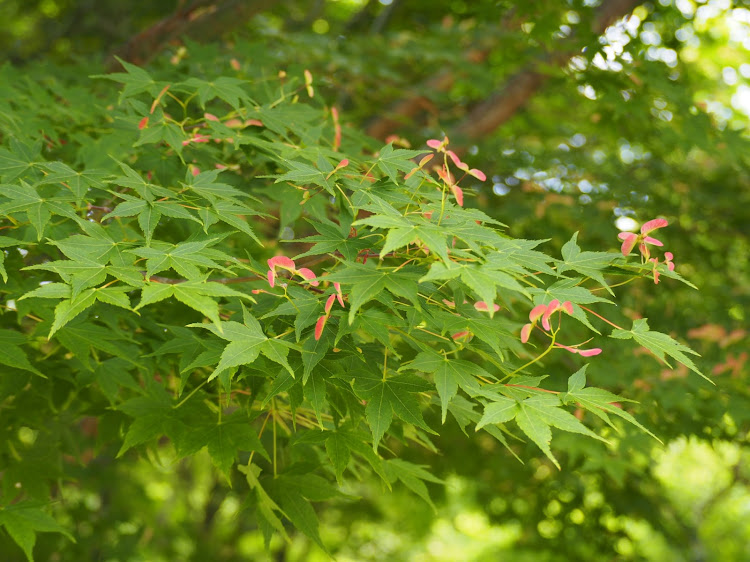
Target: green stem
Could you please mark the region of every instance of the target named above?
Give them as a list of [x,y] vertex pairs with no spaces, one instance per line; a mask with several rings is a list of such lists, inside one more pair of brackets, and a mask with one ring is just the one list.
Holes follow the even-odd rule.
[[207,383],[207,380],[205,380],[201,383],[192,391],[181,401],[176,405],[172,409],[176,409],[180,407],[186,402],[199,390]]
[[271,404],[271,409],[274,417],[272,431],[273,429],[273,470],[274,478],[278,477],[277,476],[277,433],[276,414],[275,399],[272,399]]
[[516,369],[501,380],[505,380],[514,376],[521,371],[525,370],[526,368],[542,359],[545,356],[551,352],[554,348],[556,333],[553,332],[551,339],[550,345],[546,350],[536,357],[522,366]]
[[[259,431],[258,437],[261,438],[263,434],[268,421],[272,414],[272,410],[271,412],[270,410],[264,421]],[[251,466],[253,458],[255,451],[251,451],[247,465],[248,467]]]
[[445,209],[446,195],[445,186],[443,186],[441,200],[441,208],[440,215],[437,226],[440,226],[444,216]]

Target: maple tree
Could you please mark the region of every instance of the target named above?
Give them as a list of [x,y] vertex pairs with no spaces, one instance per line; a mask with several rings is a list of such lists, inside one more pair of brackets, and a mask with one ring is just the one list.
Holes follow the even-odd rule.
[[[371,489],[416,496],[434,510],[443,496],[445,465],[457,471],[461,462],[437,451],[489,442],[505,464],[552,467],[564,482],[567,467],[587,454],[614,478],[639,470],[620,466],[629,444],[643,437],[656,444],[673,436],[653,416],[685,407],[664,387],[665,406],[640,405],[655,383],[639,371],[660,364],[670,373],[707,393],[706,364],[684,342],[687,331],[644,302],[695,299],[693,256],[670,230],[684,228],[684,218],[669,205],[642,212],[626,231],[565,216],[577,206],[563,203],[558,214],[547,209],[563,201],[551,182],[539,200],[520,191],[501,214],[486,193],[505,188],[497,158],[467,144],[485,126],[473,111],[456,116],[450,138],[440,131],[408,130],[380,141],[362,133],[363,109],[373,99],[367,81],[387,80],[389,61],[370,75],[336,61],[326,68],[311,49],[304,64],[256,67],[238,60],[240,50],[259,57],[265,47],[239,43],[220,55],[190,42],[148,68],[119,59],[117,71],[71,77],[63,70],[22,80],[23,71],[7,65],[0,72],[4,104],[0,125],[0,272],[5,303],[0,334],[4,444],[0,447],[0,526],[19,555],[77,548],[79,508],[65,499],[87,494],[111,474],[98,465],[111,462],[114,471],[145,470],[152,475],[169,463],[213,474],[217,496],[240,499],[243,517],[269,548],[302,534],[326,553],[334,550],[319,521],[329,505],[354,504]],[[559,154],[538,153],[537,169],[560,166]],[[594,12],[577,5],[596,31],[607,5]],[[703,329],[696,339],[729,341],[728,334]],[[348,82],[349,101],[334,97],[335,85]],[[741,370],[744,359],[730,359],[716,368]],[[618,169],[601,168],[616,191]],[[385,131],[396,121],[370,123],[370,131]],[[466,93],[476,68],[455,86]],[[444,41],[459,31],[443,21]]]
[[[339,151],[333,148],[336,132],[330,108],[299,96],[313,79],[290,80],[271,89],[229,77],[167,82],[123,61],[125,72],[101,76],[123,84],[118,103],[101,116],[122,123],[130,140],[101,167],[75,170],[76,154],[69,148],[42,155],[42,141],[12,136],[0,155],[2,214],[9,222],[2,241],[13,257],[2,269],[18,318],[30,320],[8,334],[2,360],[42,399],[64,368],[71,373],[68,401],[85,392],[78,416],[104,403],[122,414],[111,421],[124,431],[118,457],[137,447],[150,447],[168,436],[179,459],[206,447],[217,469],[229,480],[236,464],[246,474],[260,526],[269,542],[272,532],[287,534],[281,520],[287,520],[325,549],[311,503],[340,496],[329,476],[340,480],[369,467],[389,488],[398,479],[427,501],[428,472],[388,452],[391,438],[429,447],[440,426],[426,422],[424,413],[436,399],[443,424],[449,412],[462,426],[485,430],[507,447],[511,421],[559,467],[550,445],[552,427],[602,440],[565,407],[582,407],[611,425],[608,413],[640,426],[630,414],[612,404],[624,398],[585,385],[584,369],[570,374],[567,394],[548,390],[532,366],[558,347],[588,357],[594,353],[556,344],[551,314],[561,309],[600,335],[579,304],[602,301],[591,292],[597,285],[611,291],[603,274],[643,275],[618,252],[581,251],[574,235],[557,258],[536,249],[541,241],[516,240],[504,233],[502,225],[478,209],[466,207],[452,166],[481,181],[485,174],[468,168],[452,151],[432,170],[421,151],[379,146],[343,134]],[[26,475],[13,471],[25,462],[7,465],[4,495],[15,509],[28,509],[29,521],[4,524],[30,558],[36,531],[62,530],[37,507]],[[281,242],[295,259],[264,247],[266,223],[302,212],[319,234]],[[662,358],[665,353],[695,369],[683,346],[640,320],[633,332],[617,331],[611,337],[635,340]],[[541,354],[521,348],[516,317],[530,308],[553,340]],[[267,214],[256,193],[282,201],[275,215]],[[312,447],[318,462],[306,467],[295,459]],[[268,188],[247,189],[247,182],[264,182]],[[426,144],[442,151],[447,139]],[[662,275],[680,277],[662,265]],[[162,163],[153,169],[155,152]]]

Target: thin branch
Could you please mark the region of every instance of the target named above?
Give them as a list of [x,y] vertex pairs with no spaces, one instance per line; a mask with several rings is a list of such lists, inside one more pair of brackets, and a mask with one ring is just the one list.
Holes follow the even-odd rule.
[[[382,140],[406,122],[412,121],[423,110],[434,112],[434,106],[430,100],[420,93],[413,92],[409,97],[399,102],[390,109],[384,112],[384,116],[377,118],[367,128],[368,135]],[[454,73],[450,71],[444,71],[430,79],[420,90],[445,92],[451,88],[455,80]]]
[[[226,32],[244,24],[255,15],[272,7],[279,0],[194,0],[187,5],[183,0],[172,14],[133,37],[113,54],[135,64],[143,65],[160,53],[166,44],[185,36],[201,41],[216,39]],[[109,67],[115,68],[117,64],[113,57]]]
[[[479,138],[492,132],[509,119],[530,100],[546,81],[548,77],[543,68],[550,65],[561,66],[576,54],[575,50],[561,50],[553,54],[548,54],[538,60],[532,62],[514,75],[507,81],[505,87],[477,106],[466,116],[456,129],[459,134],[468,138]],[[618,19],[630,13],[643,0],[609,0],[599,7],[592,26],[592,32],[599,35]]]
[[348,22],[344,25],[343,32],[344,34],[349,33],[354,31],[370,18],[370,13],[379,0],[368,0],[366,4],[350,18]]
[[325,10],[326,0],[314,0],[312,7],[311,6],[302,20],[295,20],[291,17],[287,18],[283,27],[286,33],[302,30],[309,29],[311,25],[323,15]]
[[[564,65],[578,50],[561,45],[555,52],[546,54],[528,64],[508,79],[499,91],[473,108],[456,128],[457,134],[469,138],[478,138],[490,133],[509,119],[526,104],[548,79],[545,67]],[[454,71],[444,71],[429,79],[418,91],[411,94],[369,124],[366,131],[369,135],[382,140],[397,130],[405,123],[414,121],[422,111],[434,111],[434,105],[422,92],[445,92],[451,88],[455,79]],[[598,8],[591,29],[595,35],[599,35],[610,25],[633,10],[643,0],[608,0]],[[464,57],[473,64],[483,60],[490,54],[490,49],[468,51]],[[500,26],[500,30],[508,28],[517,21],[515,12],[509,12]],[[565,43],[572,44],[570,37]]]
[[[383,140],[396,131],[405,123],[414,122],[419,115],[424,112],[437,115],[438,111],[435,105],[423,92],[447,92],[454,86],[456,76],[454,70],[447,69],[430,78],[419,87],[414,89],[403,99],[397,102],[371,121],[366,130],[368,135],[378,139]],[[473,65],[484,62],[491,53],[493,45],[486,45],[481,48],[469,48],[461,55],[466,64]],[[517,26],[518,22],[515,7],[506,12],[497,28],[495,36],[500,37],[508,30]]]
[[386,26],[390,18],[391,18],[401,2],[401,0],[392,0],[392,2],[383,9],[374,20],[371,26],[370,31],[371,34],[380,34]]

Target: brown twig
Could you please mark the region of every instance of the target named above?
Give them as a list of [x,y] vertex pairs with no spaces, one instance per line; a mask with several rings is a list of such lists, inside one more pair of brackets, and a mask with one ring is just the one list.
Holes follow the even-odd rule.
[[[526,104],[548,79],[548,75],[543,69],[547,65],[563,66],[577,51],[562,44],[560,49],[553,54],[548,54],[537,60],[533,61],[510,78],[502,89],[472,109],[455,129],[459,134],[470,139],[484,136],[492,132],[504,123]],[[643,0],[609,0],[598,8],[592,27],[593,33],[600,35],[610,25],[633,10]]]
[[[141,65],[145,64],[161,52],[165,45],[184,36],[188,36],[197,41],[206,41],[218,38],[226,32],[243,24],[255,15],[272,7],[279,0],[194,0],[188,4],[182,0],[174,12],[130,39],[127,43],[118,49],[114,54],[127,61]],[[109,64],[111,69],[117,68],[118,64],[113,56]]]

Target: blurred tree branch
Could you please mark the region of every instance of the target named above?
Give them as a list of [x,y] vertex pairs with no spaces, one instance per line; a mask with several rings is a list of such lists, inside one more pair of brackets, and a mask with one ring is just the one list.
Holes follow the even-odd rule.
[[[383,140],[396,131],[405,123],[415,120],[421,112],[438,113],[435,104],[422,92],[445,92],[454,86],[456,76],[453,69],[446,69],[428,79],[425,83],[411,91],[408,96],[397,102],[368,124],[366,130],[368,135]],[[491,53],[492,48],[486,46],[482,48],[471,48],[462,54],[465,64],[482,64]],[[499,34],[515,27],[519,24],[514,7],[504,15],[499,25]]]
[[[543,68],[551,66],[561,67],[579,51],[569,46],[569,37],[556,52],[547,54],[531,62],[506,80],[505,85],[494,94],[474,107],[454,129],[461,136],[472,139],[481,137],[490,133],[509,119],[528,102],[531,97],[541,88],[549,77]],[[425,108],[433,106],[431,102],[419,92],[398,102],[382,116],[370,123],[367,129],[369,135],[382,139],[395,132],[404,121],[412,120]],[[593,34],[601,35],[608,26],[629,13],[644,0],[607,0],[596,11],[591,29]],[[444,71],[428,80],[419,91],[447,91],[454,83],[453,71]],[[480,62],[490,54],[488,50],[482,51],[470,51],[465,57],[472,64]],[[505,18],[504,26],[508,24],[509,18]]]
[[[508,79],[504,87],[490,97],[473,108],[456,128],[459,135],[473,139],[481,137],[492,132],[509,119],[528,102],[547,80],[548,76],[542,69],[549,65],[562,66],[576,54],[575,50],[562,49],[556,53],[552,53],[530,63]],[[631,12],[643,0],[608,0],[598,8],[592,27],[592,32],[599,36],[613,23]]]
[[350,18],[343,28],[343,33],[350,33],[356,31],[356,29],[371,19],[371,12],[377,4],[377,0],[368,0],[365,5]]
[[[255,15],[272,7],[279,0],[194,0],[190,2],[180,0],[176,9],[172,14],[131,38],[128,42],[112,54],[135,64],[143,65],[160,53],[166,44],[184,35],[199,41],[205,41],[217,38],[229,30],[242,25]],[[109,66],[115,67],[119,64],[112,58]]]

